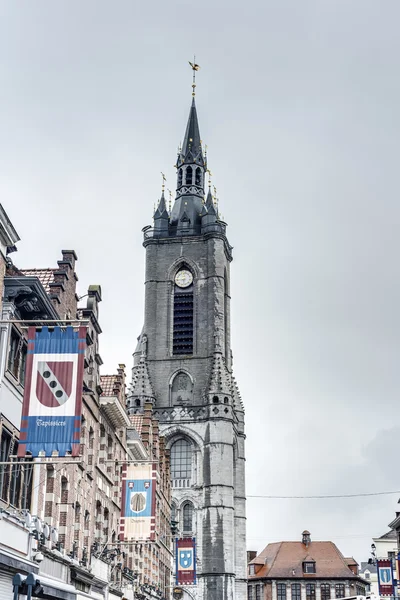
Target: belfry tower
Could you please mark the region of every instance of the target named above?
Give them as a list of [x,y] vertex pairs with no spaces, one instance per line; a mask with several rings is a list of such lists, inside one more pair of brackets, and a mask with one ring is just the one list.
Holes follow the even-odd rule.
[[197,545],[197,586],[185,587],[185,599],[194,598],[201,600],[246,600],[246,553],[244,409],[232,371],[232,358],[230,332],[230,265],[233,253],[226,234],[227,225],[221,218],[210,188],[205,198],[205,182],[207,163],[200,136],[194,93],[183,144],[178,155],[176,196],[172,210],[168,210],[163,191],[154,215],[154,226],[143,228],[146,257],[144,326],[134,356],[133,378],[128,403],[128,413],[142,412],[145,402],[153,402],[154,412],[171,453],[171,468],[174,520],[179,522],[179,537],[195,537]]

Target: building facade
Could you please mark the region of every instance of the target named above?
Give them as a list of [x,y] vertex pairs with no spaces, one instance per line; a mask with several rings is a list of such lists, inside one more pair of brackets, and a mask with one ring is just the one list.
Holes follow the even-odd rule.
[[365,594],[369,584],[358,574],[358,565],[354,558],[345,558],[333,542],[318,541],[312,542],[309,531],[303,531],[302,540],[298,542],[281,542],[268,544],[263,551],[249,562],[248,569],[248,600],[328,600]]
[[177,159],[177,190],[172,210],[167,210],[163,192],[154,215],[154,226],[144,228],[144,244],[146,255],[144,326],[135,351],[132,384],[128,400],[128,413],[134,415],[142,412],[146,403],[151,403],[171,454],[171,472],[173,520],[178,522],[178,536],[197,538],[197,585],[184,587],[184,596],[204,600],[243,600],[246,596],[246,555],[244,409],[232,370],[230,307],[230,266],[233,253],[226,234],[227,225],[220,216],[210,188],[205,199],[206,158],[201,142],[195,102],[193,98],[183,144]]
[[[78,306],[76,264],[77,256],[73,250],[64,250],[56,268],[19,270],[5,255],[4,275],[1,279],[2,293],[2,321],[0,343],[0,414],[1,462],[0,469],[0,596],[2,600],[12,600],[12,577],[16,572],[37,574],[44,590],[42,598],[66,600],[133,600],[134,596],[142,600],[169,598],[170,590],[171,541],[165,533],[170,521],[170,492],[169,455],[159,431],[158,422],[144,413],[143,437],[135,430],[126,412],[125,367],[121,364],[114,375],[101,375],[99,305],[103,296],[99,285],[89,285],[84,306]],[[41,325],[70,322],[77,326],[85,323],[87,331],[82,398],[80,456],[76,459],[38,458],[13,461],[17,452],[25,381],[28,321]],[[121,477],[123,464],[134,459],[157,461],[157,508],[163,511],[158,516],[157,543],[145,550],[119,541],[119,527],[121,516]],[[10,227],[9,240],[16,239],[15,231]],[[142,554],[144,561],[137,560]]]

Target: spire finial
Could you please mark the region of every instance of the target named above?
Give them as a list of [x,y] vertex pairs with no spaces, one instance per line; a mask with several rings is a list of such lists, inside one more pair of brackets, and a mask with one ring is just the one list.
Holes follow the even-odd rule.
[[172,191],[169,189],[167,189],[167,190],[169,194],[169,214],[171,214],[172,200]]
[[196,70],[197,72],[200,68],[200,67],[196,62],[195,57],[194,55],[193,63],[189,61],[189,63],[192,69],[193,73],[192,92],[193,99],[195,96],[195,92],[196,84],[195,80],[196,76]]
[[166,177],[163,172],[161,172],[162,180],[162,191],[164,194],[165,188]]
[[212,180],[212,173],[208,168],[207,171],[206,171],[208,175],[208,184],[209,188],[211,188]]

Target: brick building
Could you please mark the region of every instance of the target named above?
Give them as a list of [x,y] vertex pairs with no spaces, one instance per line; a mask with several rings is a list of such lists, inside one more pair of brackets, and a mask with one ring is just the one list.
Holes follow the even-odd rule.
[[169,452],[165,446],[165,439],[160,434],[158,420],[154,419],[152,403],[147,402],[144,406],[143,414],[132,415],[130,418],[132,429],[128,431],[128,448],[133,445],[135,436],[139,436],[146,450],[149,459],[153,460],[157,478],[156,485],[156,522],[155,541],[151,543],[139,542],[132,544],[133,560],[131,567],[138,574],[137,587],[140,591],[150,585],[159,590],[166,599],[170,597],[172,558],[173,560],[171,532],[171,490]]
[[333,542],[327,541],[312,541],[309,531],[303,531],[302,540],[297,542],[281,542],[268,544],[259,555],[252,556],[248,566],[248,600],[327,600],[365,594],[368,584],[359,574],[357,562],[352,558],[345,558]]
[[[85,352],[80,445],[80,458],[73,461],[44,458],[14,466],[0,465],[0,597],[5,600],[12,597],[11,579],[14,572],[37,572],[45,587],[45,597],[72,600],[132,599],[135,588],[144,598],[168,596],[170,584],[170,540],[167,535],[170,518],[169,456],[155,420],[146,413],[141,424],[143,442],[126,414],[125,365],[119,365],[116,374],[101,376],[99,305],[102,298],[100,285],[89,285],[84,306],[78,306],[76,264],[77,256],[73,250],[64,250],[56,268],[19,269],[8,260],[1,283],[4,288],[2,315],[6,323],[2,326],[0,344],[0,417],[1,461],[9,461],[17,452],[24,386],[27,348],[27,321],[52,325],[57,321],[72,321],[74,326],[87,325],[87,348]],[[144,551],[131,545],[125,546],[119,542],[119,525],[121,514],[121,469],[125,461],[136,458],[139,446],[142,458],[158,461],[157,514],[158,540]],[[20,541],[11,554],[9,550],[19,537]],[[137,554],[145,556],[145,560],[136,562]],[[37,528],[45,532],[32,535]],[[0,242],[1,238],[1,213],[0,209]]]

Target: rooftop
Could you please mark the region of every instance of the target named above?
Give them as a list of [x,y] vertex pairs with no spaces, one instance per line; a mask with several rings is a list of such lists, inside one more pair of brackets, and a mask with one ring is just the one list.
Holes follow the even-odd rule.
[[142,430],[143,414],[135,414],[133,415],[129,415],[129,419],[131,424],[135,429],[138,433],[140,435]]
[[[310,579],[317,579],[323,577],[344,578],[352,578],[359,577],[349,568],[348,564],[358,564],[352,559],[345,558],[333,542],[327,541],[312,541],[306,546],[303,542],[280,542],[268,544],[264,550],[254,559],[249,564],[262,565],[251,577],[286,578],[292,579],[303,577]],[[315,573],[303,573],[303,562],[315,561]]]
[[21,270],[21,273],[26,276],[30,276],[37,277],[45,289],[46,293],[50,293],[50,285],[48,285],[54,281],[54,273],[59,270],[56,268],[35,268],[31,269],[25,269]]

